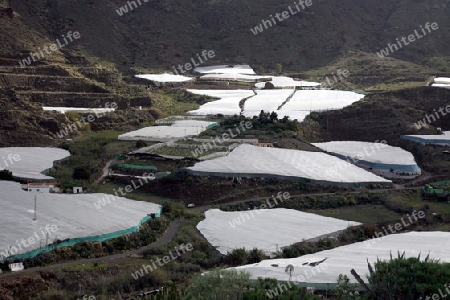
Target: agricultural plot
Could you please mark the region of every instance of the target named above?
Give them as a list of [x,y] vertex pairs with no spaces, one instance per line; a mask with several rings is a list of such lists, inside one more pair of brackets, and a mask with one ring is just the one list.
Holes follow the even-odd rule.
[[240,145],[227,156],[207,161],[199,162],[192,167],[186,168],[188,172],[194,175],[203,176],[240,177],[252,177],[262,178],[267,177],[278,178],[286,180],[296,180],[311,181],[324,184],[351,185],[356,183],[361,184],[377,183],[390,185],[391,181],[375,175],[338,158],[324,153],[275,148],[264,148],[248,145]]
[[244,74],[251,75],[255,74],[255,71],[248,65],[215,65],[217,66],[213,66],[199,67],[194,69],[194,72],[201,74]]
[[274,90],[260,90],[256,91],[256,95],[246,100],[244,107],[244,116],[251,118],[254,116],[258,116],[263,109],[265,112],[269,112],[277,111],[280,106],[291,96],[295,93],[295,90],[285,89],[278,89]]
[[87,108],[67,107],[50,107],[44,106],[43,109],[45,111],[57,111],[63,114],[67,112],[72,112],[70,111],[81,113],[90,113],[99,114],[116,111],[115,110],[115,108]]
[[208,147],[206,143],[210,140],[206,140],[207,142],[196,142],[187,138],[186,140],[177,140],[179,141],[165,143],[158,146],[153,147],[145,152],[146,153],[179,158],[182,157],[193,157],[201,159],[205,156],[217,153],[225,153],[225,154],[238,145],[236,142],[225,142],[220,144],[215,147]]
[[165,83],[173,83],[188,82],[193,80],[195,78],[185,76],[166,73],[162,74],[149,74],[135,75],[135,77],[145,79],[156,82]]
[[[234,212],[226,212],[216,209],[212,209],[205,212],[206,218],[197,225],[197,228],[214,247],[223,254],[238,248],[245,248],[248,250],[255,248],[262,250],[268,254],[273,253],[281,248],[303,240],[307,240],[311,239],[345,229],[350,226],[360,225],[359,223],[320,216],[314,214],[302,212],[290,209],[279,208],[275,209],[258,209],[246,211]],[[275,206],[274,200],[270,199],[271,205]]]
[[255,95],[252,90],[186,90],[189,92],[198,95],[204,95],[212,97],[219,98],[219,100],[212,101],[204,104],[199,109],[187,112],[190,115],[212,115],[221,114],[229,116],[235,115],[239,115],[241,112],[240,102],[244,99]]
[[300,121],[298,112],[308,113],[312,111],[321,111],[341,109],[354,103],[364,98],[364,95],[348,91],[326,90],[298,90],[295,94],[279,111],[279,116],[288,116],[292,119],[296,118]]
[[180,120],[175,122],[170,126],[154,126],[142,128],[138,130],[119,135],[118,140],[134,140],[157,141],[168,141],[175,138],[184,138],[190,136],[196,136],[207,129],[212,128],[218,125],[216,122],[212,122],[191,120]]
[[[270,82],[277,88],[284,88],[305,87],[318,87],[322,84],[315,82],[311,82],[298,80],[294,80],[293,78],[282,76],[273,76],[271,81]],[[265,86],[265,82],[259,82],[254,85],[258,88],[264,88]]]
[[396,178],[398,177],[405,178],[418,177],[421,173],[421,169],[417,164],[413,155],[409,152],[399,147],[394,147],[381,143],[374,143],[354,141],[335,141],[337,142],[315,143],[313,145],[327,152],[336,154],[337,155],[364,168],[369,169],[374,173],[387,178]]
[[[62,240],[69,238],[78,238],[108,234],[138,226],[143,218],[152,213],[159,214],[162,206],[153,203],[136,201],[104,194],[71,194],[31,193],[21,189],[20,184],[12,182],[0,181],[0,190],[4,191],[0,194],[0,210],[2,215],[0,219],[0,228],[2,228],[2,235],[0,235],[0,251],[4,251],[11,246],[17,247],[17,241],[38,235],[41,239],[28,247],[22,249],[19,253],[27,252],[53,242],[57,239]],[[47,225],[56,225],[58,230],[49,236],[42,236],[41,229]],[[34,204],[35,194],[37,198],[36,220],[34,220]],[[100,209],[96,207],[95,203],[100,204]]]
[[226,81],[247,82],[256,82],[259,80],[266,79],[270,79],[273,77],[271,76],[247,75],[245,74],[208,74],[200,77],[200,80],[211,81]]
[[[237,267],[236,270],[249,272],[254,280],[259,277],[268,278],[274,278],[284,281],[289,281],[289,276],[285,271],[286,267],[291,264],[294,268],[291,280],[295,282],[322,283],[336,283],[339,274],[345,274],[352,282],[356,283],[355,279],[350,273],[351,269],[355,269],[364,281],[367,282],[368,268],[367,260],[373,265],[378,258],[382,260],[389,260],[391,254],[395,257],[397,253],[405,251],[405,257],[417,257],[420,255],[424,257],[429,254],[430,259],[440,260],[442,262],[450,262],[450,249],[449,244],[450,236],[450,232],[408,232],[410,233],[395,234],[389,235],[379,239],[374,243],[368,246],[369,241],[357,243],[291,259],[282,259],[264,260],[259,263]],[[316,266],[310,266],[318,263],[320,263]]]
[[439,135],[407,135],[401,136],[402,139],[409,140],[420,143],[424,144],[428,144],[444,146],[449,146],[450,144],[450,131],[445,131],[447,132],[443,132],[443,134]]
[[54,179],[41,173],[46,170],[52,168],[55,161],[61,160],[70,156],[69,151],[57,148],[37,147],[11,147],[9,148],[0,148],[0,157],[2,158],[0,162],[0,170],[7,169],[11,171],[15,177],[26,179],[37,179],[39,180]]
[[437,77],[436,79],[435,77],[431,86],[433,87],[437,87],[450,89],[450,78],[444,77]]

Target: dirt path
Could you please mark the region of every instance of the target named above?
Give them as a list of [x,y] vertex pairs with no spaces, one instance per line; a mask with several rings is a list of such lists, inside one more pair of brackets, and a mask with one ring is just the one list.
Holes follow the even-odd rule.
[[109,160],[111,161],[108,161],[106,165],[103,169],[102,175],[93,183],[98,184],[107,176],[108,176],[110,167],[113,161],[114,160]]
[[148,245],[138,249],[129,251],[122,253],[116,254],[95,258],[85,259],[67,262],[43,267],[39,267],[27,269],[19,272],[0,274],[0,280],[4,278],[19,277],[23,275],[40,271],[45,271],[77,265],[96,263],[112,262],[115,260],[123,259],[132,255],[139,255],[152,248],[170,243],[173,239],[184,221],[184,218],[180,218],[173,221],[169,226],[162,236],[156,241]]

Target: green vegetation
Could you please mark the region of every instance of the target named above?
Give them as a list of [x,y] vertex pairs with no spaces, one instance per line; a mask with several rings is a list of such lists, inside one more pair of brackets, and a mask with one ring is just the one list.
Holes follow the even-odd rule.
[[196,103],[180,101],[175,95],[165,94],[161,94],[152,94],[152,104],[153,108],[159,109],[161,112],[161,117],[165,117],[171,115],[182,115],[188,111],[197,109],[201,106]]
[[0,171],[0,180],[4,180],[11,181],[13,180],[13,176],[12,172],[6,169]]
[[[152,150],[151,153],[153,154],[182,157],[194,157],[193,153],[195,153],[195,148],[188,148],[173,146],[165,146]],[[220,147],[216,148],[212,148],[214,149],[207,148],[207,150],[202,153],[202,157],[203,156],[221,151],[225,151],[227,150],[223,147]]]
[[203,275],[195,277],[192,282],[185,291],[186,295],[184,299],[200,300],[204,299],[219,300],[225,299],[230,300],[241,300],[245,299],[249,300],[270,299],[274,298],[279,300],[300,299],[305,300],[322,299],[311,294],[304,288],[299,287],[292,283],[278,283],[277,280],[268,278],[266,279],[260,278],[256,281],[250,280],[250,274],[246,272],[239,272],[235,270],[213,270]]
[[316,209],[306,210],[306,212],[312,213],[323,216],[327,217],[331,217],[344,220],[350,220],[366,224],[374,223],[372,222],[377,221],[387,221],[392,220],[399,219],[405,215],[397,213],[387,208],[383,205],[379,205],[361,204],[363,205],[349,206],[344,207],[329,209]]
[[[75,260],[99,257],[119,253],[133,249],[137,249],[152,243],[155,242],[158,237],[162,235],[169,225],[171,220],[166,217],[151,219],[142,225],[138,232],[116,238],[102,242],[82,242],[70,247],[63,247],[55,249],[50,252],[42,253],[34,257],[23,261],[25,267],[27,268],[46,265],[52,263],[63,262],[69,260]],[[0,267],[6,268],[7,261],[3,266],[0,263]]]
[[[429,299],[433,298],[440,299],[439,290],[443,291],[448,287],[450,276],[450,263],[441,263],[428,259],[428,255],[423,261],[420,257],[416,258],[405,258],[405,253],[402,254],[398,253],[398,257],[394,259],[391,257],[389,261],[385,261],[377,260],[373,268],[369,262],[368,266],[370,274],[368,278],[370,288],[361,282],[361,284],[367,291],[370,296],[374,299],[398,300],[421,299]],[[359,282],[361,280],[360,276],[353,271],[351,272]],[[438,295],[437,298],[432,295]]]
[[107,160],[112,159],[118,154],[122,153],[126,153],[134,149],[134,142],[122,141],[117,140],[118,135],[123,132],[105,131],[88,133],[75,139],[71,142],[63,144],[62,147],[70,152],[71,156],[62,162],[47,174],[57,179],[62,189],[70,189],[74,186],[82,186],[92,188],[96,188],[91,184],[95,179],[101,175],[102,170],[106,164]]

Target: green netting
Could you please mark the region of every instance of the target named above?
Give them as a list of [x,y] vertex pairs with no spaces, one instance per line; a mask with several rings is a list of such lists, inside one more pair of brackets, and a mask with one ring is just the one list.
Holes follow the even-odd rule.
[[[139,231],[141,225],[151,219],[151,215],[147,215],[147,216],[141,219],[138,225],[127,229],[117,231],[110,233],[94,236],[83,237],[79,238],[74,238],[65,240],[57,244],[50,245],[21,254],[14,255],[8,258],[15,259],[25,259],[34,257],[44,252],[48,252],[58,248],[65,247],[69,247],[82,242],[101,242],[119,237],[125,235],[131,234]],[[155,213],[155,218],[160,218],[162,209],[159,213]]]
[[159,172],[155,174],[155,178],[158,179],[160,179],[168,176],[172,173],[170,172]]
[[146,170],[150,170],[157,171],[158,169],[157,167],[150,165],[145,166],[141,165],[122,164],[121,164],[115,164],[111,165],[112,168],[116,168],[131,169]]
[[300,177],[299,178],[299,179],[301,182],[310,183],[312,180],[308,178]]
[[211,129],[216,127],[220,125],[218,123],[214,123],[212,124],[211,124],[207,126],[206,125],[206,129]]
[[430,183],[431,186],[443,186],[450,185],[450,180],[445,180],[447,181],[442,181]]
[[351,90],[354,92],[359,94],[368,95],[372,93],[367,91],[361,90]]

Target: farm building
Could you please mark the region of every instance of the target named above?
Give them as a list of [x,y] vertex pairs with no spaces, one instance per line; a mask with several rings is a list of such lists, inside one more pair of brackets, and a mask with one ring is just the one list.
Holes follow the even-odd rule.
[[432,87],[437,87],[450,89],[450,78],[444,77],[438,77],[434,78],[431,84]]
[[22,185],[22,189],[29,192],[46,193],[51,193],[56,191],[56,183],[54,182],[39,182],[35,183],[29,182],[31,183],[24,184]]
[[400,137],[403,139],[408,140],[416,142],[423,144],[437,145],[442,146],[450,146],[450,131],[446,131],[442,133],[444,134],[438,135],[404,135]]

